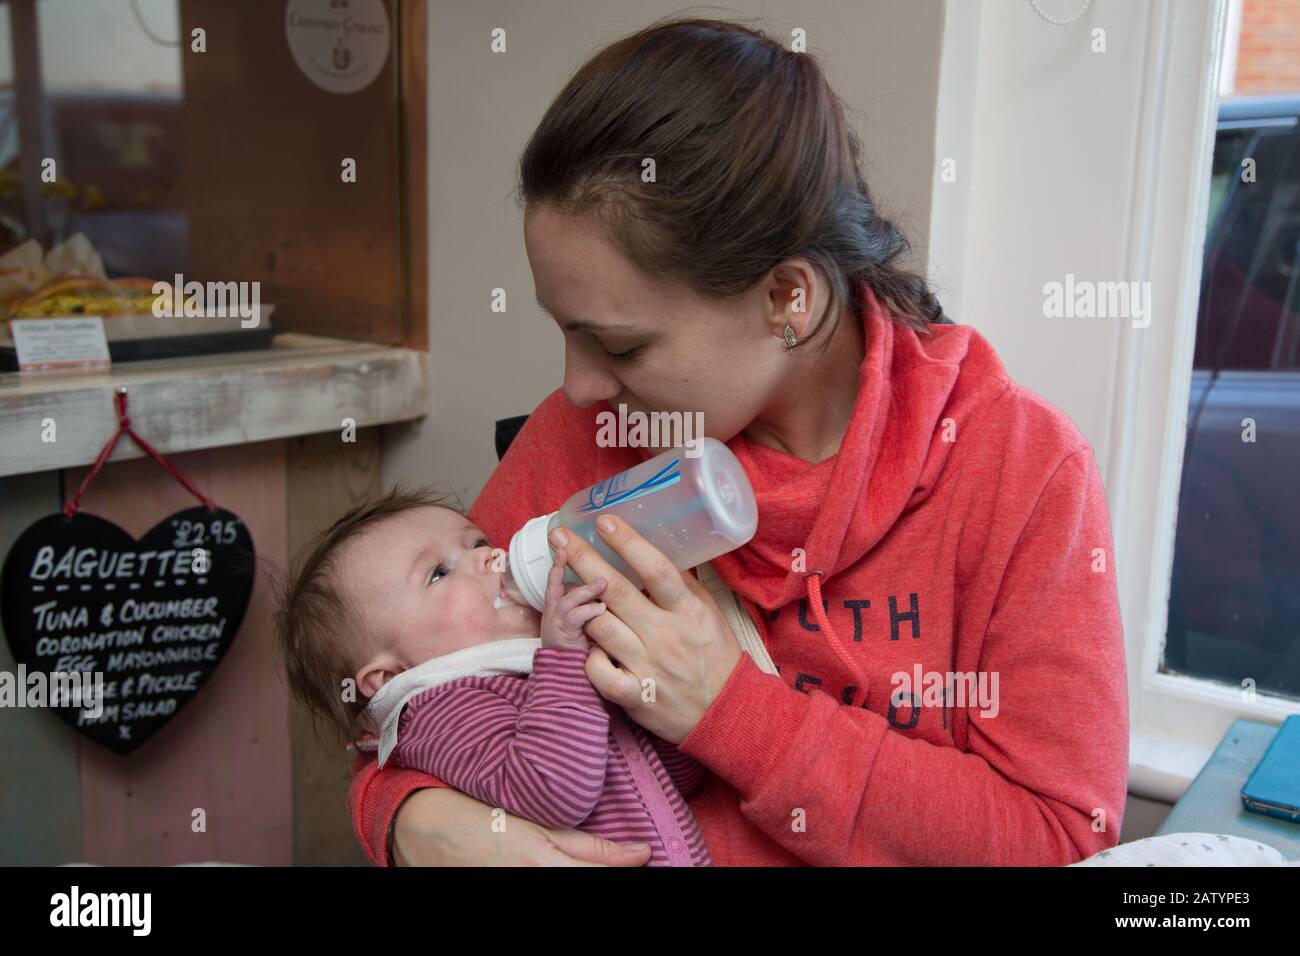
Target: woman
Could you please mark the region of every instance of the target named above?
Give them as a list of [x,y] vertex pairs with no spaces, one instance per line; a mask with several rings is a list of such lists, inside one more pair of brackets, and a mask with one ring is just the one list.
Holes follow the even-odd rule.
[[[586,670],[598,692],[712,771],[689,801],[718,865],[800,864],[1061,865],[1117,844],[1126,789],[1128,726],[1123,644],[1107,506],[1090,446],[1062,412],[1011,381],[988,343],[971,328],[950,324],[922,280],[898,268],[906,241],[874,208],[859,168],[859,146],[816,61],[737,24],[689,19],[658,24],[606,48],[581,68],[547,112],[520,161],[526,244],[538,297],[565,334],[565,382],[534,411],[470,512],[497,545],[530,517],[553,510],[573,492],[649,457],[655,449],[600,447],[598,413],[701,412],[706,433],[727,442],[747,469],[759,500],[759,532],[750,544],[711,563],[746,605],[780,674],[765,673],[739,646],[710,596],[623,524],[608,541],[651,584],[649,597],[631,589],[590,548],[569,540],[570,559],[583,580],[610,577],[606,613],[587,626],[594,647]],[[360,760],[349,796],[359,837],[375,862],[421,863],[643,864],[649,852],[511,818],[499,833],[491,809],[428,776]],[[641,702],[641,680],[655,680],[655,702]]]

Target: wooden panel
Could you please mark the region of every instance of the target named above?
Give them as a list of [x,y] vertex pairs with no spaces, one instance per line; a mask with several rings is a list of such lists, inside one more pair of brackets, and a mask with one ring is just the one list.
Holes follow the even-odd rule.
[[[281,335],[271,350],[129,363],[104,372],[52,377],[0,374],[0,476],[91,464],[115,427],[113,388],[124,384],[130,392],[129,412],[137,431],[164,454],[340,429],[342,418],[352,417],[360,427],[416,418],[428,412],[429,368],[428,353],[300,335]],[[130,441],[122,441],[111,461],[139,458],[141,453]],[[57,442],[42,442],[42,421],[52,417],[57,425]]]
[[[76,861],[82,858],[78,745],[79,735],[52,713],[42,710],[0,709],[0,754],[4,754],[3,780],[0,784],[0,865],[50,865]],[[59,473],[46,473],[0,479],[0,562],[18,535],[37,519],[57,511],[61,505]],[[0,641],[0,670],[15,673],[15,666],[7,641]]]
[[[217,502],[246,520],[257,551],[259,571],[246,617],[230,650],[201,692],[144,746],[123,758],[88,740],[81,743],[81,786],[85,860],[105,865],[160,865],[193,861],[218,861],[287,866],[292,860],[291,783],[288,692],[278,666],[272,631],[273,594],[270,571],[284,567],[286,552],[284,443],[270,442],[174,456],[175,463]],[[150,459],[108,464],[85,497],[82,508],[114,521],[138,537],[172,512],[194,505],[194,499]],[[206,810],[206,832],[192,832],[193,810]],[[68,471],[65,481],[74,488],[84,472]]]
[[[307,708],[292,699],[290,717],[293,757],[294,863],[301,865],[369,865],[355,837],[346,803],[351,757],[345,749],[319,739]],[[287,442],[288,482],[288,538],[290,558],[296,557],[312,536],[332,524],[345,510],[379,491],[381,441],[378,428],[356,432],[356,443],[344,443],[338,433],[297,438]]]
[[[262,301],[277,305],[276,326],[306,332],[397,344],[401,338],[399,205],[424,198],[401,197],[398,78],[393,53],[373,83],[348,95],[326,92],[302,74],[286,46],[285,3],[180,0],[182,36],[201,25],[207,32],[207,54],[183,56],[184,154],[190,245],[187,279],[260,281]],[[340,164],[347,157],[357,161],[357,182],[343,183]],[[390,1],[386,3],[391,37],[399,24]]]

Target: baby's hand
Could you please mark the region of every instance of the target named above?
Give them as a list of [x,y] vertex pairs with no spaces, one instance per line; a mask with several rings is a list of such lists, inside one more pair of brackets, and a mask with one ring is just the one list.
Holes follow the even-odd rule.
[[564,549],[557,549],[548,577],[540,634],[542,647],[587,649],[589,645],[583,629],[585,623],[605,611],[605,603],[592,601],[606,586],[605,578],[601,578],[590,584],[577,587],[565,594],[563,580],[568,558]]

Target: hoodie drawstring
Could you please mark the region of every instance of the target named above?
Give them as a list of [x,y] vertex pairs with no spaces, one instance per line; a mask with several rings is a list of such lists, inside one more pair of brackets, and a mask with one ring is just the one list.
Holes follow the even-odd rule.
[[845,668],[857,682],[851,693],[848,705],[858,707],[859,695],[865,695],[867,682],[865,675],[847,649],[840,641],[830,623],[821,599],[821,572],[812,572],[805,576],[806,591],[810,607],[819,628],[826,637],[832,650]]

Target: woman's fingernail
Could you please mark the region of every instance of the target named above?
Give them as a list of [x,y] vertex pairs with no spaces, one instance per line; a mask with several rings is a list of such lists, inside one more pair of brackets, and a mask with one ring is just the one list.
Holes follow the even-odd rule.
[[563,529],[556,529],[551,533],[550,538],[552,544],[558,547],[563,547],[567,542],[567,537]]
[[649,845],[645,843],[632,843],[624,845],[629,852],[642,852],[647,849],[649,849]]
[[615,523],[611,517],[607,515],[601,517],[597,522],[598,528],[605,533],[612,533],[615,529]]

